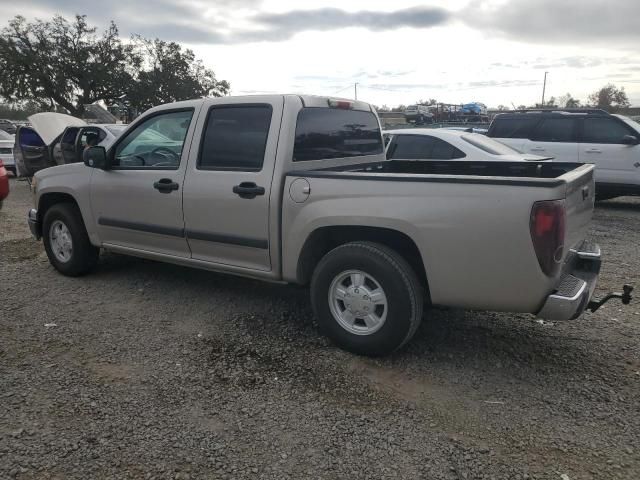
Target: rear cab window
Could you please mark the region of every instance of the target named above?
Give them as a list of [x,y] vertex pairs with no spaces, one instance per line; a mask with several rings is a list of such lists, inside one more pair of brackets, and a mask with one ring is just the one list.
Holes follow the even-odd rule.
[[378,120],[374,113],[367,111],[319,107],[305,107],[298,113],[293,156],[293,162],[365,156],[381,154],[384,150],[382,136]]

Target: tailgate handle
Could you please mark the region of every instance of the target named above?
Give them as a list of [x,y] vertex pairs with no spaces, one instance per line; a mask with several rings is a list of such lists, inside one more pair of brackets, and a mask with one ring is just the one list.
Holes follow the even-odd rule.
[[590,190],[588,186],[584,186],[582,189],[582,199],[585,200],[589,197],[589,190]]
[[257,185],[253,182],[241,182],[240,184],[233,187],[233,193],[238,194],[241,198],[252,199],[259,195],[265,195],[265,188]]

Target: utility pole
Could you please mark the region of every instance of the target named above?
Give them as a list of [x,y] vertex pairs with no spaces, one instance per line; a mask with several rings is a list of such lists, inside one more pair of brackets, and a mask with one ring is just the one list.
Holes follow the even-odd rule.
[[355,93],[354,99],[357,100],[357,87],[358,83],[356,83],[358,82],[354,83],[354,95]]
[[546,70],[544,73],[544,79],[543,86],[542,97],[541,108],[544,108],[545,104],[544,103],[545,94],[546,86],[546,81],[548,72]]

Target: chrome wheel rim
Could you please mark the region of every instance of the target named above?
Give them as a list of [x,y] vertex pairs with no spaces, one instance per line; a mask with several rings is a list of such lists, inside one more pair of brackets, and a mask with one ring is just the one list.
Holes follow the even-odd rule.
[[73,244],[70,232],[67,226],[61,220],[55,220],[51,225],[49,232],[50,245],[52,252],[57,260],[63,263],[67,262],[71,259],[73,252]]
[[388,311],[388,303],[386,295],[381,285],[371,274],[358,270],[347,270],[336,276],[330,286],[328,299],[332,315],[341,327],[353,334],[360,335],[370,335],[378,331],[385,323]]

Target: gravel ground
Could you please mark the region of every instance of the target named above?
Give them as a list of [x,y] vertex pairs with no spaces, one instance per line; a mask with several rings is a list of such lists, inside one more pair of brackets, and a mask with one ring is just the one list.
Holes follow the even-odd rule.
[[[336,349],[317,333],[305,289],[268,284],[115,255],[103,255],[97,272],[76,280],[54,273],[40,244],[30,239],[24,219],[30,200],[26,183],[11,181],[12,192],[0,214],[0,478],[112,478],[417,479],[640,479],[640,303],[624,308],[614,302],[573,322],[540,325],[531,316],[432,309],[409,347],[391,357],[376,360],[361,358]],[[605,258],[598,294],[617,289],[626,281],[639,285],[640,199],[623,198],[598,205],[591,234],[602,246]]]

